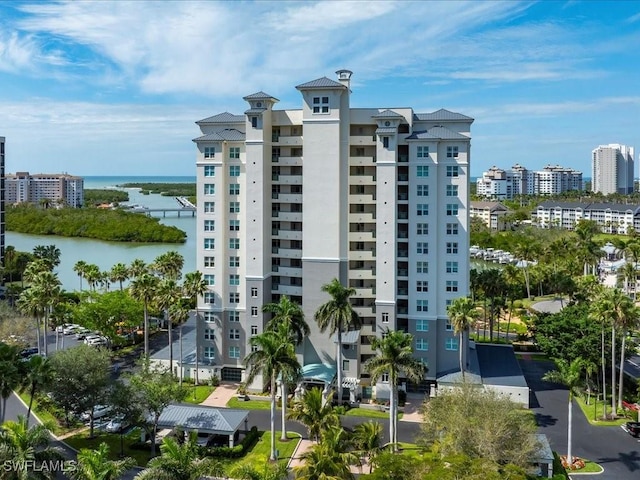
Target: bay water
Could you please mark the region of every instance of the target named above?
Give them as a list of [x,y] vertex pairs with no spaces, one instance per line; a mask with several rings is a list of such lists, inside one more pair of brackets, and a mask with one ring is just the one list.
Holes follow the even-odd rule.
[[[54,236],[30,235],[6,231],[5,245],[14,247],[18,251],[32,252],[34,247],[40,245],[55,245],[61,252],[61,263],[55,270],[65,290],[77,290],[81,287],[79,278],[73,270],[74,265],[81,260],[98,266],[102,272],[109,270],[117,263],[131,264],[133,260],[140,259],[150,264],[158,256],[172,250],[182,255],[185,261],[183,273],[196,271],[196,218],[189,213],[182,213],[179,219],[176,212],[168,212],[163,219],[162,213],[153,213],[162,224],[174,226],[186,232],[188,240],[183,244],[161,244],[110,242],[81,238],[74,238]],[[174,197],[167,197],[157,194],[143,195],[139,189],[126,189],[115,186],[127,183],[195,183],[195,176],[113,176],[107,177],[87,176],[84,183],[86,189],[116,188],[128,191],[130,205],[136,204],[151,208],[175,208],[180,207]],[[82,284],[86,289],[86,281]]]

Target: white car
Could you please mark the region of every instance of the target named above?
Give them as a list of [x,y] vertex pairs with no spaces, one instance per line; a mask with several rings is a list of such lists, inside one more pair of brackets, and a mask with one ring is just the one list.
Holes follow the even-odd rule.
[[110,433],[116,433],[120,432],[128,427],[129,427],[130,423],[125,419],[123,415],[118,415],[109,421],[105,428],[106,431]]
[[75,333],[75,338],[79,340],[82,340],[92,333],[91,332],[89,329],[88,329],[81,327]]
[[56,332],[59,333],[64,333],[64,330],[69,328],[70,327],[74,326],[74,324],[65,323],[65,324],[60,325],[57,327],[56,328]]
[[63,328],[62,332],[64,335],[68,335],[73,334],[77,331],[82,328],[81,326],[74,324],[69,324]]
[[101,336],[95,336],[93,337],[87,337],[88,339],[89,340],[85,339],[85,343],[90,346],[107,346],[108,342],[106,338]]
[[[112,411],[112,407],[107,405],[97,405],[94,407],[93,416],[94,420],[101,418],[107,415]],[[80,419],[85,422],[88,422],[90,419],[90,412],[88,411],[81,414]]]

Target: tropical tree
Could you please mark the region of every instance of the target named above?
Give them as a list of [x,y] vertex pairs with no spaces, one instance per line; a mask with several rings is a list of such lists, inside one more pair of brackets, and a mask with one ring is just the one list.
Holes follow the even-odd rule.
[[197,441],[197,433],[192,431],[186,441],[182,443],[173,438],[165,438],[160,448],[161,455],[152,459],[148,464],[148,468],[136,476],[136,480],[199,480],[205,476],[221,476],[225,473],[221,462],[210,457],[201,456]]
[[158,283],[155,300],[158,307],[164,311],[164,316],[167,322],[168,334],[169,358],[169,371],[173,373],[173,319],[171,316],[171,306],[174,305],[180,301],[182,297],[182,287],[172,278],[164,278]]
[[169,279],[178,280],[182,277],[182,269],[184,265],[184,257],[175,251],[169,251],[156,257],[152,265],[152,269],[158,272],[161,277]]
[[143,260],[139,259],[134,259],[129,267],[129,276],[134,279],[143,275],[144,274],[149,273],[149,268]]
[[361,320],[357,313],[352,307],[350,301],[350,297],[356,293],[355,288],[343,286],[336,277],[331,282],[322,286],[321,290],[326,293],[331,297],[329,301],[321,305],[315,313],[315,319],[322,333],[328,330],[331,336],[337,333],[337,344],[336,361],[338,402],[342,402],[343,398],[342,371],[342,334],[352,328],[358,329],[361,325]]
[[117,460],[111,460],[109,453],[109,445],[103,442],[97,449],[81,449],[78,453],[75,468],[70,474],[71,480],[117,480],[121,478],[125,472],[136,465],[135,459],[128,457]]
[[30,290],[31,288],[35,295],[39,298],[39,302],[42,307],[43,316],[44,338],[44,351],[45,357],[48,353],[48,343],[46,337],[48,330],[48,320],[55,306],[60,300],[62,291],[61,287],[61,283],[56,274],[50,271],[42,271],[32,277]]
[[85,268],[84,276],[89,286],[90,290],[95,290],[97,285],[100,283],[102,277],[102,273],[97,265],[93,264],[88,264]]
[[626,353],[626,343],[628,332],[637,328],[639,324],[640,314],[640,308],[636,306],[632,299],[625,303],[625,304],[620,316],[618,325],[621,331],[622,339],[620,354],[618,390],[618,401],[617,408],[618,410],[622,409],[624,381],[624,364]]
[[234,478],[241,480],[286,480],[289,476],[287,466],[283,463],[277,463],[268,466],[263,470],[255,468],[253,465],[246,464],[242,464],[232,472]]
[[351,443],[346,431],[340,427],[330,427],[324,433],[320,443],[314,445],[300,456],[304,464],[293,468],[296,480],[351,480],[355,478],[354,474],[350,471],[350,465],[359,465],[359,457],[351,450]]
[[251,345],[257,349],[250,353],[244,360],[248,372],[246,380],[246,384],[251,384],[259,374],[270,381],[271,405],[270,419],[271,425],[271,439],[270,460],[276,461],[275,417],[276,413],[276,382],[279,375],[286,370],[294,370],[299,371],[301,367],[295,355],[295,350],[293,345],[289,340],[288,330],[283,327],[275,331],[268,331],[256,336],[251,339]]
[[[44,308],[41,302],[41,298],[34,289],[29,288],[22,291],[17,301],[17,307],[20,312],[33,318],[36,326],[36,339],[39,354],[41,351],[41,324],[40,320],[42,316]],[[46,344],[46,330],[44,333]]]
[[179,384],[182,385],[183,377],[183,357],[184,359],[183,350],[183,325],[187,320],[189,318],[190,312],[189,306],[182,300],[181,301],[173,305],[169,308],[169,317],[176,322],[180,326],[179,333]]
[[133,298],[143,303],[144,327],[144,353],[145,357],[149,357],[149,306],[155,298],[158,285],[158,278],[148,273],[144,273],[141,275],[135,277],[130,286],[130,292]]
[[539,247],[537,243],[527,241],[523,241],[516,244],[514,251],[514,255],[520,260],[519,264],[523,270],[527,294],[527,298],[531,298],[530,278],[529,271],[529,266],[537,257],[539,251]]
[[321,389],[317,388],[312,388],[308,390],[305,390],[301,398],[294,403],[292,408],[287,415],[289,419],[299,422],[307,427],[309,438],[313,438],[318,443],[324,429],[331,427],[340,425],[339,417],[333,408],[330,402],[324,402]]
[[191,308],[195,308],[196,306],[197,297],[203,295],[207,290],[207,285],[200,270],[185,274],[183,285],[184,295],[189,299]]
[[478,312],[473,301],[468,297],[461,297],[454,300],[449,306],[447,310],[455,334],[459,335],[459,358],[460,370],[462,374],[463,382],[465,377],[465,367],[463,359],[463,355],[464,335],[474,328],[475,323],[478,316]]
[[397,420],[398,414],[397,403],[397,390],[399,378],[402,374],[411,381],[418,383],[423,379],[427,371],[426,365],[420,360],[414,357],[413,350],[413,335],[399,331],[391,331],[387,329],[382,333],[382,338],[376,337],[371,338],[372,349],[378,354],[366,361],[364,365],[365,370],[370,373],[372,385],[385,375],[387,375],[390,389],[390,441],[393,445],[392,449],[397,452]]
[[84,260],[80,260],[74,264],[73,271],[78,275],[80,282],[80,291],[84,290],[83,289],[83,286],[82,281],[85,275],[87,264]]
[[557,369],[546,373],[543,377],[544,380],[564,385],[568,388],[569,392],[568,421],[568,435],[567,462],[569,466],[573,466],[572,447],[572,407],[573,397],[576,393],[576,389],[581,382],[581,378],[583,367],[583,360],[578,358],[569,363],[562,359],[556,360]]
[[60,249],[53,245],[42,246],[44,245],[38,245],[33,248],[33,254],[35,258],[43,260],[48,266],[49,270],[52,270],[60,264],[60,259],[61,253]]
[[17,346],[0,343],[0,395],[2,398],[2,407],[0,413],[0,424],[5,420],[7,401],[13,392],[20,384],[22,376],[22,371],[19,353]]
[[[277,330],[283,325],[286,327],[289,333],[290,340],[297,346],[301,345],[306,337],[310,334],[310,330],[309,326],[304,319],[304,315],[301,306],[290,300],[288,296],[282,295],[278,303],[270,303],[263,306],[262,310],[273,315],[266,326],[266,330]],[[282,424],[281,441],[287,441],[286,422],[288,391],[288,383],[296,378],[292,376],[298,372],[282,372],[281,381]]]
[[114,264],[110,271],[109,276],[110,281],[115,283],[117,282],[121,291],[123,290],[123,283],[129,279],[129,270],[125,264],[121,263]]
[[26,417],[27,427],[30,420],[33,402],[34,398],[38,392],[46,388],[52,382],[54,375],[53,369],[48,359],[39,355],[34,355],[28,359],[24,366],[24,375],[22,378],[22,390],[29,392],[29,397],[28,412]]
[[353,437],[353,443],[357,451],[359,451],[361,455],[364,455],[369,465],[369,473],[373,472],[373,466],[376,456],[381,452],[382,434],[382,425],[378,422],[371,420],[358,425],[354,428]]

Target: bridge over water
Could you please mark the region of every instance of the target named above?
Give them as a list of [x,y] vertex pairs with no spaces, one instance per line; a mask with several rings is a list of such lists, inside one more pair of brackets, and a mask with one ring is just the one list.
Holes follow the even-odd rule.
[[191,214],[192,217],[195,217],[196,211],[196,206],[185,197],[175,197],[176,200],[179,206],[174,208],[157,208],[135,207],[128,210],[135,213],[143,213],[149,216],[153,216],[154,213],[162,213],[163,218],[167,216],[167,213],[177,213],[178,218],[183,214]]

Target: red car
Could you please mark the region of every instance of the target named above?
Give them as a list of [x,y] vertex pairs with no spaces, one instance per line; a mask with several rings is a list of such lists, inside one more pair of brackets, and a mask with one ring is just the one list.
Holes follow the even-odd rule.
[[625,426],[626,426],[626,431],[631,435],[636,438],[640,436],[640,422],[627,422]]

